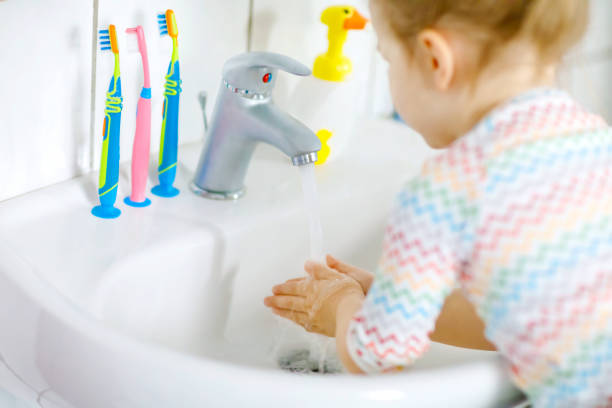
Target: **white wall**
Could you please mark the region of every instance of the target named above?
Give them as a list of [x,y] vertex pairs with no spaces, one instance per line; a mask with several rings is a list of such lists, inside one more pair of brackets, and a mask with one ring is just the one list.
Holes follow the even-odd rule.
[[[170,57],[171,42],[167,37],[159,38],[156,13],[172,7],[176,14],[179,31],[179,54],[183,84],[179,138],[181,144],[203,137],[202,116],[196,94],[205,89],[209,95],[208,111],[210,115],[220,81],[222,63],[231,56],[246,50],[249,0],[6,0],[0,2],[0,45],[0,165],[0,201],[94,170],[99,167],[105,94],[112,71],[113,59],[109,52],[101,53],[93,39],[99,25],[116,24],[119,36],[124,108],[122,115],[121,156],[124,161],[131,158],[136,106],[142,83],[142,69],[137,48],[128,46],[137,42],[128,39],[124,31],[128,26],[143,25],[146,31],[151,69],[153,119],[152,123],[151,158],[155,160],[159,146],[163,81]],[[95,90],[92,133],[92,80],[94,49],[96,63],[93,84]]]
[[595,112],[602,115],[608,122],[612,122],[612,24],[612,2],[608,0],[591,0],[590,24],[584,38],[577,47],[568,54],[559,72],[559,85],[567,90],[583,104]]
[[[272,51],[290,56],[312,68],[316,57],[328,49],[327,26],[320,22],[321,12],[331,5],[345,4],[341,1],[327,0],[254,0],[251,46],[253,51]],[[357,83],[368,97],[374,88],[369,80],[374,76],[372,72],[376,46],[375,33],[369,23],[364,30],[350,30],[344,48],[344,53],[351,59],[353,66],[351,81]],[[293,92],[302,79],[281,73],[278,79],[274,97],[278,105],[291,109],[291,98],[300,97]],[[368,0],[354,0],[347,3],[355,7],[362,14],[369,17]],[[359,109],[372,110],[370,104],[366,104]],[[291,112],[299,116],[298,112]]]
[[75,0],[10,0],[0,3],[0,91],[0,200],[69,178],[80,172],[89,169],[87,160],[90,141],[89,137],[91,72],[92,22],[93,9],[91,1]]

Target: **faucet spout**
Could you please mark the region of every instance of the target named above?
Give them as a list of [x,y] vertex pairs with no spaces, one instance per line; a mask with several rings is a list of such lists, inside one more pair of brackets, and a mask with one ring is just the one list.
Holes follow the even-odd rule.
[[292,162],[294,166],[302,166],[307,164],[314,163],[318,160],[318,153],[316,152],[311,152],[309,153],[305,153],[297,155],[292,157]]
[[223,78],[207,136],[207,141],[200,159],[191,187],[196,194],[215,199],[238,199],[244,192],[244,180],[254,149],[258,143],[266,143],[276,147],[288,156],[293,164],[299,166],[315,162],[322,143],[310,129],[293,117],[280,109],[273,103],[271,95],[276,78],[277,68],[299,75],[310,75],[310,69],[294,60],[278,54],[258,52],[242,54],[231,59],[225,64]]
[[321,142],[313,131],[287,113],[279,109],[272,101],[257,104],[252,107],[252,117],[257,119],[257,124],[251,129],[253,138],[258,141],[269,144],[276,147],[292,159],[292,163],[295,165],[307,164],[312,157],[316,157],[317,152],[321,149]]

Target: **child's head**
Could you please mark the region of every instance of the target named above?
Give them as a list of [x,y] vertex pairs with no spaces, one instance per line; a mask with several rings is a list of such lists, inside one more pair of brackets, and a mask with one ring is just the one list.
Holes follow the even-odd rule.
[[554,69],[561,57],[581,36],[586,26],[588,13],[589,0],[371,0],[372,21],[379,37],[379,51],[389,63],[390,86],[396,108],[409,125],[422,134],[432,147],[444,147],[470,128],[492,107],[517,93],[532,87],[552,84]]

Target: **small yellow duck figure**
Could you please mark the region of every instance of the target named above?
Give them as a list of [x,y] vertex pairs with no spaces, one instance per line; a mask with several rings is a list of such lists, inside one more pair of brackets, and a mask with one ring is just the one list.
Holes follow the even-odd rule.
[[329,156],[331,151],[328,143],[329,139],[333,136],[332,132],[327,129],[320,129],[316,134],[320,140],[322,145],[321,149],[318,153],[318,158],[314,165],[320,165],[324,164]]
[[313,69],[313,75],[318,78],[323,80],[339,82],[343,81],[352,70],[352,64],[349,58],[343,54],[343,47],[347,37],[348,30],[354,29],[355,30],[364,28],[368,20],[359,13],[354,7],[348,6],[331,6],[323,11],[321,17],[321,21],[328,26],[328,49],[326,53],[319,55],[315,61]]

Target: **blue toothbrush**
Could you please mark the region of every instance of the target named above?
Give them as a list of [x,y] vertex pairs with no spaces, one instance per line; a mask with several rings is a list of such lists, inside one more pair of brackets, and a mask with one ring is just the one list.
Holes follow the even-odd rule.
[[158,170],[159,185],[156,186],[151,190],[153,194],[163,197],[172,197],[179,194],[179,190],[173,186],[176,174],[178,139],[178,128],[179,100],[181,89],[180,69],[178,58],[178,31],[174,13],[171,9],[166,12],[158,15],[158,23],[161,35],[168,35],[172,38],[173,44],[173,48],[171,60],[169,65],[166,77],[164,96],[163,111]]
[[111,50],[114,55],[114,72],[106,95],[105,110],[105,116],[103,128],[103,140],[98,193],[101,204],[92,209],[92,214],[101,218],[115,218],[122,214],[120,210],[114,206],[117,196],[119,172],[119,152],[120,130],[122,103],[119,55],[115,26],[111,25],[106,29],[99,30],[99,43],[102,51]]

